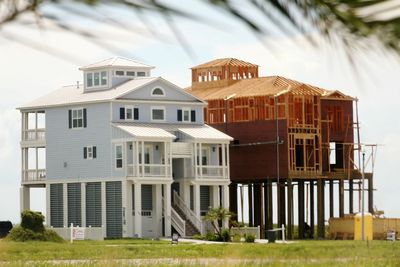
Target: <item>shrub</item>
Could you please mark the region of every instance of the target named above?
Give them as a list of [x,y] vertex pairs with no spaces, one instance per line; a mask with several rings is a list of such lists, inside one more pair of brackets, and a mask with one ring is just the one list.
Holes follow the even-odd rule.
[[44,217],[40,212],[36,212],[28,210],[24,210],[21,214],[21,227],[23,228],[32,230],[34,232],[43,232],[44,230],[43,221],[44,223]]
[[235,243],[241,242],[241,235],[237,234],[234,234],[231,240],[233,241],[231,242],[237,242]]
[[248,243],[254,243],[255,239],[255,235],[251,234],[246,234],[245,237],[245,242]]
[[218,241],[218,238],[214,232],[209,231],[209,232],[206,233],[205,238],[206,240],[211,241]]
[[193,239],[202,240],[206,239],[205,238],[204,236],[199,234],[196,234],[192,236]]
[[221,237],[222,241],[226,242],[230,242],[231,240],[230,232],[229,229],[223,229],[221,232]]
[[35,232],[30,229],[24,228],[21,226],[15,226],[10,232],[6,239],[9,240],[20,242],[31,241],[40,241],[59,242],[63,242],[63,240],[55,231],[47,229],[45,229],[41,232]]

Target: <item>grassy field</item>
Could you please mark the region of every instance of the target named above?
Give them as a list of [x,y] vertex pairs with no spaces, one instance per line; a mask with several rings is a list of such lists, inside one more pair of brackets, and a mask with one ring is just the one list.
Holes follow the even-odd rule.
[[181,243],[173,245],[166,241],[134,240],[127,240],[87,241],[77,241],[72,244],[66,243],[31,242],[19,243],[0,240],[0,265],[4,264],[19,266],[67,265],[71,264],[89,266],[101,265],[105,266],[138,265],[146,266],[157,265],[205,265],[224,266],[265,265],[280,266],[284,265],[299,266],[400,266],[400,242],[374,241],[368,243],[359,241],[299,241],[289,244],[243,244],[239,243],[223,244],[195,244]]

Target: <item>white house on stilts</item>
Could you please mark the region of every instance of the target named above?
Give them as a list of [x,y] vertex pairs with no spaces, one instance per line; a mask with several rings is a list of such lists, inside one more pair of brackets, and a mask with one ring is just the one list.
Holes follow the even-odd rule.
[[22,115],[21,156],[21,210],[30,209],[30,188],[43,187],[46,191],[46,224],[63,234],[71,224],[100,230],[102,238],[171,236],[171,231],[177,231],[182,237],[205,232],[202,217],[211,206],[229,208],[229,143],[233,138],[203,123],[203,109],[206,103],[160,77],[151,77],[151,66],[121,57],[116,57],[80,68],[84,76],[84,83],[63,87],[19,108]]

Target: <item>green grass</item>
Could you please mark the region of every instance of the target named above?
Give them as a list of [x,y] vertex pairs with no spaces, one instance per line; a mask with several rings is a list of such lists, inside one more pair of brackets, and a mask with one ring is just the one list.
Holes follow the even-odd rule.
[[[90,241],[77,241],[72,244],[68,243],[32,242],[15,242],[0,240],[0,262],[6,262],[15,265],[22,265],[27,261],[34,261],[28,265],[47,265],[53,263],[43,261],[66,260],[88,260],[80,264],[87,266],[100,265],[115,266],[122,265],[117,259],[179,259],[183,262],[178,264],[187,265],[190,260],[207,258],[220,260],[216,265],[251,265],[256,264],[278,266],[284,265],[299,266],[335,266],[339,265],[354,266],[400,266],[400,242],[374,241],[368,243],[359,241],[299,241],[289,244],[246,244],[242,243],[202,245],[187,244],[181,242],[177,245],[172,245],[166,241],[137,240],[125,239],[123,240]],[[231,264],[223,261],[234,260]]]

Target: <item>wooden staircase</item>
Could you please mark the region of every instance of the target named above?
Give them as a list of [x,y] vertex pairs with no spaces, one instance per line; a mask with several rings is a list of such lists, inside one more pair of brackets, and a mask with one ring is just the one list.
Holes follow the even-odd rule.
[[187,237],[191,237],[191,236],[200,234],[200,232],[191,222],[185,215],[184,213],[176,204],[172,203],[172,207],[185,222],[185,236]]

